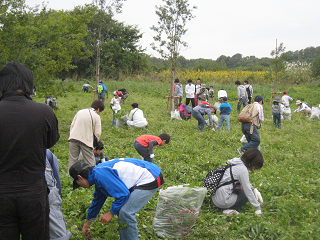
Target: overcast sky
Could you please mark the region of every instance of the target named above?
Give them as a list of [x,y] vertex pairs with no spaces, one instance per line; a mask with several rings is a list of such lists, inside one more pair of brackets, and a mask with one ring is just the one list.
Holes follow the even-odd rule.
[[[253,55],[259,58],[264,57],[271,57],[270,52],[276,48],[276,38],[279,45],[282,41],[287,51],[291,51],[300,50],[311,46],[315,47],[320,46],[320,0],[219,0],[189,0],[190,6],[196,5],[198,8],[193,11],[195,18],[188,22],[186,28],[188,29],[187,33],[182,39],[188,43],[188,48],[180,51],[181,55],[188,59],[203,58],[216,60],[220,55],[232,56],[237,53],[247,56]],[[153,42],[154,31],[150,30],[151,25],[157,25],[158,17],[155,12],[155,5],[163,5],[162,0],[128,0],[123,2],[122,13],[116,14],[115,19],[131,25],[137,25],[143,35],[140,42],[143,48],[147,49],[146,53],[158,57],[157,53],[150,49],[150,43]],[[91,0],[49,0],[48,8],[71,10],[75,6],[93,2]],[[43,2],[42,0],[26,0],[26,4],[32,7]]]

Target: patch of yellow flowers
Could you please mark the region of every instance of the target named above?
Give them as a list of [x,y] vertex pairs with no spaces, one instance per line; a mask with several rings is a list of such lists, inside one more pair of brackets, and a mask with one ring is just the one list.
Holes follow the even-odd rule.
[[[194,84],[199,77],[203,83],[209,83],[207,84],[214,83],[226,84],[233,83],[238,80],[242,83],[247,80],[251,83],[268,83],[273,81],[272,77],[270,72],[262,71],[202,71],[187,70],[183,71],[176,71],[175,78],[179,79],[181,83],[186,83],[188,79],[192,79]],[[171,78],[171,70],[166,70],[158,73],[158,77],[161,81],[165,82],[169,82]]]

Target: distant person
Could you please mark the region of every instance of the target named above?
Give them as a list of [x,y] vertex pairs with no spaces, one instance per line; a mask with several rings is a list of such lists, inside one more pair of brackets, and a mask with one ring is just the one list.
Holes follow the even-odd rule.
[[274,101],[273,102],[272,109],[273,121],[274,127],[281,129],[281,119],[282,109],[280,99],[280,97],[275,97]]
[[[228,164],[232,164],[232,166],[225,171],[223,176],[220,182],[220,185],[224,184],[224,185],[218,188],[215,194],[211,195],[211,199],[213,204],[218,208],[223,209],[223,214],[240,214],[237,210],[244,206],[248,200],[255,209],[255,215],[259,216],[262,214],[261,207],[261,203],[263,203],[263,199],[260,193],[257,188],[253,187],[250,182],[249,175],[249,170],[253,172],[254,171],[262,168],[264,161],[263,157],[261,153],[258,149],[253,148],[245,151],[243,155],[239,158],[234,158],[227,161]],[[237,180],[234,186],[233,183],[225,184],[227,183],[233,180]],[[238,187],[234,188],[236,184]]]
[[235,84],[237,86],[238,100],[237,108],[237,112],[240,113],[241,105],[243,105],[245,107],[247,104],[248,97],[247,92],[245,86],[240,84],[240,81],[236,81]]
[[220,89],[218,92],[218,99],[221,104],[223,101],[223,97],[229,97],[227,95],[227,91],[223,89]]
[[59,164],[57,159],[55,155],[47,148],[46,155],[46,165],[45,176],[48,187],[50,191],[48,196],[49,200],[49,206],[50,210],[49,219],[49,231],[50,239],[53,240],[53,239],[68,240],[71,236],[71,232],[66,229],[66,225],[61,205],[62,201],[60,196],[61,194],[61,184],[59,174]]
[[312,113],[312,111],[310,107],[305,103],[302,103],[301,100],[297,100],[296,103],[297,107],[298,106],[300,107],[293,112],[302,112],[306,117],[310,117]]
[[207,91],[206,86],[207,85],[203,84],[202,83],[201,88],[197,96],[198,96],[198,101],[208,101],[208,97],[209,93],[208,95],[208,89]]
[[96,89],[97,92],[98,100],[102,101],[104,104],[105,100],[105,96],[107,93],[107,89],[105,85],[104,85],[102,80],[100,80],[98,85]]
[[253,89],[252,85],[249,84],[248,80],[245,80],[244,83],[245,88],[246,88],[248,99],[248,104],[251,104],[251,102],[253,95]]
[[62,85],[62,91],[65,92],[66,88],[65,81],[66,83],[66,79],[64,78],[62,78],[62,82],[61,87]]
[[202,87],[201,80],[199,77],[196,82],[195,89],[196,94],[198,95]]
[[134,146],[137,152],[141,155],[142,159],[149,162],[153,162],[154,155],[153,151],[153,147],[158,146],[163,146],[169,143],[170,141],[170,137],[167,133],[163,133],[158,136],[148,135],[142,135],[135,139]]
[[129,94],[126,89],[127,88],[123,88],[116,91],[123,93],[122,94],[120,97],[121,97],[120,103],[125,103],[125,100],[128,98]]
[[213,86],[210,86],[209,93],[208,91],[209,96],[209,100],[214,101],[214,91]]
[[182,84],[181,84],[179,79],[177,79],[179,78],[175,79],[175,87],[174,91],[175,101],[175,109],[178,109],[181,103],[182,103],[183,93],[183,88]]
[[90,88],[94,90],[94,88],[88,83],[90,82],[86,82],[82,87],[82,91],[86,93],[88,93],[89,89]]
[[196,85],[192,84],[192,80],[190,79],[189,78],[188,83],[185,87],[186,97],[186,105],[189,105],[190,101],[191,101],[193,109],[195,106],[195,86]]
[[223,102],[220,106],[220,118],[217,130],[220,131],[222,127],[224,121],[226,124],[226,131],[228,132],[230,129],[230,118],[231,106],[228,102],[228,98],[227,97],[223,97]]
[[281,99],[282,100],[280,101],[285,103],[285,107],[289,107],[290,103],[290,101],[293,101],[293,97],[292,99],[288,94],[287,96],[287,91],[284,91],[283,94],[284,94]]
[[264,120],[263,103],[263,98],[261,95],[257,95],[255,98],[254,106],[252,114],[252,116],[256,116],[252,119],[252,122],[242,122],[242,131],[245,136],[247,143],[242,146],[241,148],[237,149],[240,155],[241,155],[247,150],[251,148],[257,148],[260,144],[260,136],[258,132],[258,130],[261,126]]
[[81,162],[77,162],[70,168],[69,172],[74,180],[73,187],[75,189],[80,186],[84,188],[89,188],[95,184],[94,196],[91,205],[88,210],[86,220],[83,226],[82,231],[86,239],[91,238],[90,225],[96,218],[108,197],[114,198],[110,210],[99,218],[99,222],[106,224],[110,222],[114,215],[118,215],[119,229],[120,239],[125,240],[134,239],[138,239],[139,235],[137,226],[136,213],[140,211],[148,202],[152,198],[159,188],[164,182],[161,170],[158,166],[152,163],[132,158],[119,158],[100,164],[93,168]]
[[133,109],[131,110],[128,119],[130,120],[127,120],[127,124],[130,128],[134,129],[135,128],[140,128],[144,129],[147,125],[148,123],[144,115],[142,110],[138,108],[138,103],[134,103],[131,105]]
[[194,107],[191,111],[192,116],[198,121],[198,131],[202,131],[204,128],[206,124],[206,119],[205,121],[204,115],[208,115],[209,124],[211,127],[212,128],[214,127],[213,123],[212,114],[215,114],[217,109],[216,108],[215,106],[206,107],[202,106],[202,104],[197,105],[199,106]]
[[46,165],[46,149],[54,146],[60,138],[57,118],[53,112],[52,108],[42,103],[35,102],[31,98],[34,86],[34,78],[33,74],[25,65],[15,62],[9,62],[0,69],[0,153],[0,196],[1,200],[0,205],[0,239],[13,240],[21,239],[32,240],[49,239],[49,208],[47,184],[44,176]]
[[84,162],[91,166],[95,166],[95,162],[93,150],[94,148],[94,136],[99,140],[101,133],[101,120],[99,115],[105,109],[103,102],[99,100],[92,101],[92,103],[90,108],[79,110],[74,117],[70,127],[69,144],[69,164],[68,169],[78,160],[81,150],[84,160]]
[[116,116],[119,112],[120,114],[121,107],[120,103],[121,101],[121,97],[122,93],[121,92],[116,90],[116,91],[113,92],[114,97],[112,98],[110,102],[110,106],[113,112],[113,115],[112,126],[115,126],[116,124]]

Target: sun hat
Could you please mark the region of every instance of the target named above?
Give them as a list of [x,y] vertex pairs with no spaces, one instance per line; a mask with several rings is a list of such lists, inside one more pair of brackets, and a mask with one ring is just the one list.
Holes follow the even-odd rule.
[[299,100],[297,100],[296,103],[296,105],[299,105],[303,103]]
[[280,97],[275,97],[274,102],[280,102]]

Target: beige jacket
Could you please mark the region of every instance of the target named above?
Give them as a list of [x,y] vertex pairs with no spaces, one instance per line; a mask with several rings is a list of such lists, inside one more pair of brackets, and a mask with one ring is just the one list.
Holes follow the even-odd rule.
[[93,148],[93,133],[98,139],[99,141],[101,134],[101,121],[100,117],[93,108],[88,108],[90,109],[83,109],[78,111],[73,120],[71,124],[70,131],[69,139],[68,140],[72,139],[80,141],[86,145],[87,146]]

